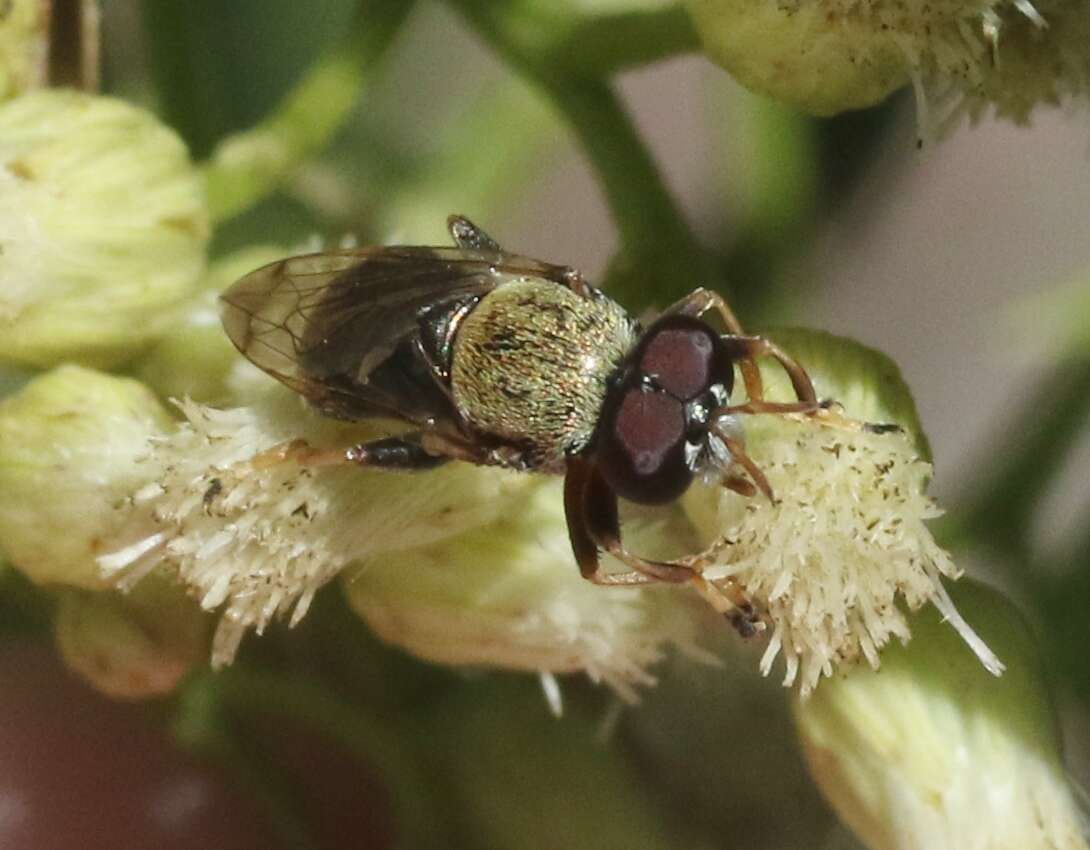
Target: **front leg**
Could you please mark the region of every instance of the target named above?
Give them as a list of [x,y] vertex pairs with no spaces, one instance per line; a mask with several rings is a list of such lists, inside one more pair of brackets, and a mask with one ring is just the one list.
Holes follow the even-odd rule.
[[769,356],[777,360],[788,374],[799,400],[810,405],[816,403],[816,396],[809,376],[798,363],[774,343],[761,337],[746,336],[740,323],[721,294],[704,288],[698,288],[668,308],[665,313],[691,316],[698,318],[713,309],[719,314],[728,332],[726,340],[736,352],[749,398],[758,402],[764,400],[763,383],[756,362],[756,357]]
[[[745,638],[763,629],[764,624],[742,589],[730,581],[723,589],[704,580],[701,572],[720,547],[714,546],[699,555],[676,561],[653,561],[634,555],[622,545],[616,495],[592,463],[582,458],[571,458],[569,462],[564,491],[565,510],[574,554],[584,578],[600,585],[640,585],[654,582],[690,584],[716,610],[725,616]],[[609,553],[631,569],[625,573],[606,573],[600,569],[599,551]]]

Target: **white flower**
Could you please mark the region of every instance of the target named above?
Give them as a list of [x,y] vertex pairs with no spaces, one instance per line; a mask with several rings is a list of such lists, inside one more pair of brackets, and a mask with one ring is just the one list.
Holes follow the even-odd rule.
[[825,683],[812,697],[795,702],[797,723],[812,774],[833,807],[871,850],[1087,850],[1086,826],[1062,763],[1058,730],[1042,676],[1044,666],[1020,613],[997,592],[965,581],[954,588],[958,604],[1009,663],[1002,678],[989,677],[934,611],[925,611],[913,619],[913,642],[886,651],[880,673],[861,668]]
[[718,564],[706,573],[711,580],[733,577],[771,618],[772,632],[760,667],[766,675],[781,652],[786,662],[785,685],[798,681],[803,695],[809,694],[823,675],[830,676],[838,665],[865,658],[872,667],[879,667],[879,651],[894,637],[906,642],[911,635],[903,605],[914,611],[931,600],[943,611],[992,672],[999,674],[1003,667],[955,612],[942,586],[942,577],[955,578],[960,574],[945,551],[937,545],[924,522],[942,513],[924,491],[932,471],[904,432],[876,433],[826,425],[815,419],[793,420],[777,416],[749,422],[750,455],[767,477],[778,499],[774,505],[762,497],[745,498],[724,492],[710,511],[695,500],[697,522],[722,545]]
[[922,137],[931,138],[965,111],[976,116],[991,106],[1002,116],[1025,122],[1034,105],[1055,103],[1070,95],[1086,96],[1090,56],[1090,6],[1080,0],[814,0],[686,0],[709,55],[753,90],[774,96],[821,115],[872,105],[910,81],[915,86]]
[[208,619],[193,601],[183,596],[183,590],[162,576],[153,576],[129,593],[67,589],[61,592],[54,627],[57,646],[67,666],[103,693],[119,699],[143,699],[165,695],[173,691],[186,673],[207,659],[209,636]]
[[[594,681],[603,680],[629,701],[636,699],[633,686],[655,682],[648,670],[671,644],[702,658],[708,658],[695,647],[697,623],[689,604],[698,600],[673,588],[603,588],[581,578],[572,555],[563,509],[562,487],[558,479],[537,478],[490,522],[431,545],[371,557],[345,573],[344,584],[350,603],[380,636],[428,660],[450,664],[500,667],[550,674],[584,670]],[[640,552],[668,543],[695,545],[680,512],[661,510],[625,522],[626,540]]]
[[110,365],[131,356],[171,327],[183,302],[193,290],[202,271],[209,228],[201,181],[179,137],[149,113],[117,99],[56,90],[39,90],[0,105],[0,359],[37,366],[48,366],[69,358],[88,365]]
[[251,465],[254,456],[305,433],[309,440],[346,447],[367,438],[368,433],[305,414],[298,400],[291,396],[279,407],[218,410],[186,401],[181,406],[187,420],[170,436],[155,442],[144,465],[143,477],[147,484],[134,493],[126,510],[126,530],[113,538],[112,552],[99,560],[105,574],[127,587],[161,565],[174,572],[208,610],[223,610],[214,640],[213,665],[230,663],[246,630],[262,631],[274,617],[288,615],[293,624],[304,615],[316,591],[353,560],[439,540],[494,518],[505,507],[510,493],[525,486],[525,477],[456,463],[424,474],[368,471],[353,467],[306,468],[292,462]]
[[126,496],[146,479],[137,459],[149,453],[149,440],[167,430],[171,418],[151,392],[138,382],[74,366],[63,366],[32,380],[20,391],[0,402],[0,549],[9,561],[35,582],[93,588],[104,587],[95,559],[112,537]]

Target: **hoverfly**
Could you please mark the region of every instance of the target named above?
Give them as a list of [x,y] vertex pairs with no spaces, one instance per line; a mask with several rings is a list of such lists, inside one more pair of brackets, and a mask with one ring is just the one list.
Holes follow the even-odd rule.
[[[704,563],[699,555],[672,561],[647,560],[624,548],[618,516],[618,497],[650,506],[677,500],[696,477],[712,475],[746,496],[773,494],[765,477],[744,451],[740,415],[767,412],[811,413],[824,410],[804,369],[769,339],[746,335],[721,295],[697,288],[644,328],[576,270],[509,253],[466,218],[452,215],[447,222],[455,247],[375,247],[296,256],[267,265],[240,279],[221,296],[225,331],[244,357],[294,390],[325,415],[345,420],[390,419],[408,423],[412,431],[340,450],[316,450],[297,440],[279,453],[305,464],[348,463],[393,470],[424,470],[453,460],[564,476],[564,506],[573,553],[584,578],[603,585],[690,582],[746,635],[763,625],[740,587],[713,587],[700,576]],[[798,402],[765,402],[756,358],[774,357],[790,377]],[[738,364],[749,396],[745,404],[729,405]],[[619,559],[630,571],[612,574],[599,568],[603,550]],[[721,335],[700,317],[717,311],[729,333]]]

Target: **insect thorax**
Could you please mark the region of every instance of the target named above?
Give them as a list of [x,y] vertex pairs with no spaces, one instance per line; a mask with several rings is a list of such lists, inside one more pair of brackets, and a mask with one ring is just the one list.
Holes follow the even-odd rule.
[[463,419],[475,429],[527,448],[531,465],[542,469],[558,468],[567,454],[582,449],[592,438],[607,387],[607,380],[633,344],[633,325],[619,305],[605,297],[593,299],[580,296],[558,283],[536,278],[515,278],[486,295],[461,324],[455,341],[451,377],[454,400]]

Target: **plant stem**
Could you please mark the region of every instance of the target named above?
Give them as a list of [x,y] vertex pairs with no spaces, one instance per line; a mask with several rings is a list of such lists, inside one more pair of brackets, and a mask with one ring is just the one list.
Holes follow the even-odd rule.
[[570,70],[587,75],[605,76],[700,50],[700,41],[687,11],[679,5],[661,9],[641,10],[595,16],[581,21],[556,44],[551,52],[552,61]]
[[[572,128],[595,169],[620,235],[622,264],[611,269],[611,292],[629,300],[634,308],[674,299],[697,285],[715,285],[719,276],[717,262],[700,246],[662,180],[656,164],[614,91],[601,75],[567,67],[557,60],[558,55],[570,56],[556,45],[581,44],[579,52],[593,54],[590,38],[604,37],[604,18],[592,24],[559,4],[546,7],[530,0],[496,3],[489,0],[448,0],[510,65],[547,93]],[[634,22],[646,27],[652,17],[628,17],[630,31]],[[654,33],[652,29],[633,41],[639,45]]]
[[350,114],[358,99],[361,89],[413,6],[412,0],[361,0],[345,35],[325,56],[321,58],[267,118],[251,129],[224,139],[215,149],[204,167],[210,212],[214,222],[221,222],[242,212],[276,189],[304,159],[324,147]]

